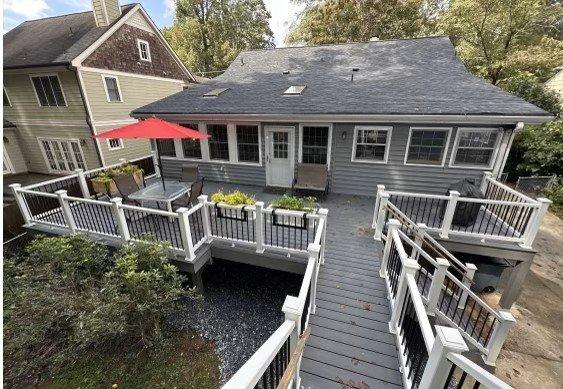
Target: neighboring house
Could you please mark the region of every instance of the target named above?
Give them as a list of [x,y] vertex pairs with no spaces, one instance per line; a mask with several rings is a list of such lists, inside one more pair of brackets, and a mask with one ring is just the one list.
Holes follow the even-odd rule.
[[558,93],[561,99],[563,99],[563,68],[561,68],[558,72],[545,83],[546,86],[551,89]]
[[156,115],[162,118],[195,126],[212,136],[200,144],[186,141],[164,142],[161,148],[165,161],[165,171],[177,175],[184,160],[199,161],[202,173],[209,179],[239,183],[286,187],[291,186],[296,165],[301,162],[327,165],[331,192],[375,195],[377,183],[392,189],[443,193],[451,183],[465,177],[481,179],[484,171],[492,171],[496,177],[502,170],[518,123],[540,123],[550,120],[551,116],[537,107],[471,75],[457,57],[448,36],[347,44],[248,51],[240,53],[224,74],[210,81],[137,109],[132,114],[137,118]]
[[[91,136],[135,121],[128,114],[134,108],[180,91],[187,85],[196,81],[172,50],[141,5],[131,4],[120,7],[118,0],[93,0],[93,11],[26,21],[4,35],[4,147],[8,157],[4,158],[5,174],[7,159],[9,172],[68,173],[77,168],[89,169],[116,163],[122,158],[130,159],[150,154],[149,142],[145,140],[95,140]],[[6,132],[6,120],[13,124]]]

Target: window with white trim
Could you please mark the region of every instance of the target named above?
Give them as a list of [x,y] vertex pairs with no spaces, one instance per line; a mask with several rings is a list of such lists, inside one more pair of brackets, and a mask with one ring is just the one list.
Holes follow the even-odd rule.
[[301,162],[311,164],[327,164],[329,140],[329,136],[330,126],[302,126]]
[[391,137],[391,133],[392,127],[367,127],[355,126],[354,139],[352,161],[371,162],[387,162],[388,149]]
[[39,141],[44,153],[45,158],[51,172],[73,172],[76,168],[80,168],[86,170],[86,166],[84,156],[78,140],[69,140],[59,139],[41,138]]
[[450,130],[449,128],[411,128],[410,131],[405,163],[410,164],[435,165],[439,166],[443,165],[444,158],[447,151],[447,146],[449,138]]
[[237,125],[236,128],[237,150],[239,162],[259,163],[260,159],[259,128],[257,125]]
[[161,157],[162,156],[176,157],[176,153],[174,140],[172,139],[158,139],[156,140],[158,148],[157,149],[160,153]]
[[122,98],[117,77],[111,76],[103,76],[104,81],[104,85],[108,102],[122,102]]
[[500,131],[497,129],[462,129],[460,128],[457,135],[451,165],[454,166],[466,166],[489,167],[491,166],[497,143],[500,138]]
[[207,124],[207,134],[210,136],[208,140],[209,150],[209,156],[211,160],[222,160],[229,161],[229,148],[228,133],[228,129],[226,124]]
[[118,138],[112,138],[108,139],[108,144],[109,150],[114,150],[121,149],[124,147],[123,144],[122,139]]
[[[201,148],[200,140],[196,139],[184,138],[186,139],[182,139],[182,145],[184,158],[202,159]],[[193,130],[198,131],[198,123],[185,123],[179,125]]]
[[141,60],[150,62],[151,61],[151,57],[149,44],[147,41],[141,40],[137,40],[139,53],[139,56]]
[[31,79],[40,106],[66,106],[66,103],[60,82],[58,76],[54,75],[46,75],[44,76],[32,76]]

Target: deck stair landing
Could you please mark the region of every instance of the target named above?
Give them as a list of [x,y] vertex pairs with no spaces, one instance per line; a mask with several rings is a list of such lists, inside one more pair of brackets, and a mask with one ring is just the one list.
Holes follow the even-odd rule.
[[330,210],[329,214],[324,265],[319,270],[316,301],[316,312],[310,318],[311,334],[304,351],[301,367],[302,388],[401,388],[402,382],[394,336],[389,331],[390,308],[384,280],[378,276],[382,246],[374,241],[369,226],[369,205],[358,199],[346,205],[325,204]]

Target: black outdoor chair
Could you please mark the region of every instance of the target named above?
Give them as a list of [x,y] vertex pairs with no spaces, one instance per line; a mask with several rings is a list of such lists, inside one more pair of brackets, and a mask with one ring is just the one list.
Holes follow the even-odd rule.
[[196,164],[186,164],[182,166],[182,168],[181,181],[187,183],[191,184],[197,181],[198,181],[199,166]]
[[118,191],[123,199],[123,203],[133,205],[142,205],[137,201],[129,198],[129,195],[141,189],[135,180],[133,174],[121,174],[114,177],[113,179],[116,185]]
[[185,195],[172,202],[173,209],[175,210],[181,207],[185,207],[189,208],[195,205],[198,201],[198,197],[203,194],[204,179],[196,181],[192,183],[191,188],[189,194],[185,194]]

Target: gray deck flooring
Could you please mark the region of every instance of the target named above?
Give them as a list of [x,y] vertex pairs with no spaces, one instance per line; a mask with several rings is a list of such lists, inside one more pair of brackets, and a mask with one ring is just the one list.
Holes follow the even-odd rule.
[[373,209],[373,199],[348,196],[330,195],[323,204],[329,211],[325,263],[319,270],[316,311],[310,318],[311,335],[306,345],[301,365],[302,387],[307,388],[340,388],[344,387],[399,388],[402,384],[394,337],[388,330],[390,312],[384,280],[378,276],[382,246],[373,240],[370,219]]

